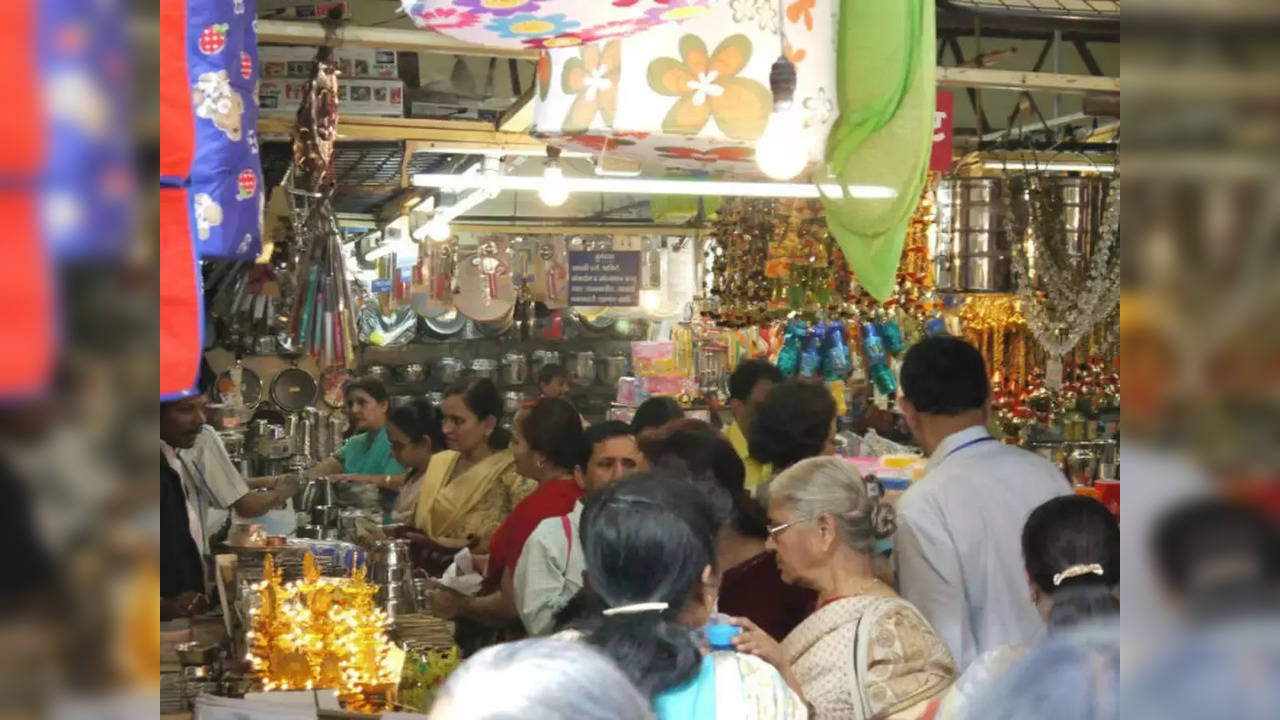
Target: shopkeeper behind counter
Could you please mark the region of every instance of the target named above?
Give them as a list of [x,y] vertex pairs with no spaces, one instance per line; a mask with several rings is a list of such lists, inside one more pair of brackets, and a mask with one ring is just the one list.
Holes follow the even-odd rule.
[[359,431],[347,440],[335,454],[314,466],[306,474],[312,478],[328,476],[334,481],[348,486],[335,488],[340,505],[359,507],[371,511],[391,511],[406,471],[393,457],[386,427],[389,402],[388,390],[378,378],[367,377],[349,382],[344,389],[345,408]]
[[[186,616],[203,609],[209,578],[205,561],[211,529],[207,520],[210,508],[233,509],[243,518],[259,517],[297,492],[297,484],[290,477],[244,479],[235,468],[215,430],[207,425],[204,413],[205,396],[200,395],[160,404],[161,471],[161,619]],[[251,492],[250,484],[270,488],[263,492]]]

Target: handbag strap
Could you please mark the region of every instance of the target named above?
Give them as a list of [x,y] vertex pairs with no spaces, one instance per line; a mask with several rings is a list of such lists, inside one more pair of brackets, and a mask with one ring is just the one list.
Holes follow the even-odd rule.
[[563,515],[560,518],[567,545],[565,568],[567,570],[573,547],[573,532],[571,523],[568,515]]

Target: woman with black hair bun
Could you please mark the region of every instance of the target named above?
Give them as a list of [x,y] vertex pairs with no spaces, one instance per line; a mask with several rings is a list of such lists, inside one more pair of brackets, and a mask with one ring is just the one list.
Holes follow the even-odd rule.
[[775,670],[757,658],[727,651],[704,655],[694,634],[708,623],[716,604],[718,577],[716,569],[716,536],[720,523],[707,495],[689,479],[664,468],[627,476],[603,488],[587,499],[580,528],[590,586],[605,608],[584,639],[613,659],[645,696],[652,698],[658,720],[683,720],[687,718],[784,719],[808,717],[805,705]]
[[[1031,603],[1037,608],[1052,637],[1079,626],[1097,624],[1118,616],[1119,604],[1117,592],[1120,580],[1120,533],[1117,519],[1101,502],[1084,496],[1067,495],[1051,499],[1034,509],[1023,527],[1021,543]],[[959,718],[1008,670],[1028,653],[1028,646],[1009,645],[978,655],[942,700],[938,718]]]
[[418,398],[391,411],[387,419],[387,435],[393,457],[407,469],[399,492],[391,509],[391,519],[393,523],[407,523],[411,521],[415,512],[422,478],[433,456],[446,448],[440,411],[424,398]]

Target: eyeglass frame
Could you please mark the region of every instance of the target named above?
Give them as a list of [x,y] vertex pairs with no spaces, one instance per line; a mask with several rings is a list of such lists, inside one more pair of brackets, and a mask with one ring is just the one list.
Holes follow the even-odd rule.
[[803,517],[788,522],[770,526],[766,526],[766,531],[770,537],[776,539],[778,535],[794,525],[807,522],[813,522],[816,518]]

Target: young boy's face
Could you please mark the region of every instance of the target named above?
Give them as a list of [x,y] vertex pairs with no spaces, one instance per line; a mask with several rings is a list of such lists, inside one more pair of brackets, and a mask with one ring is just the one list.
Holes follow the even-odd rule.
[[549,381],[540,385],[541,396],[545,398],[562,399],[566,398],[569,392],[569,384],[566,377],[555,377]]

